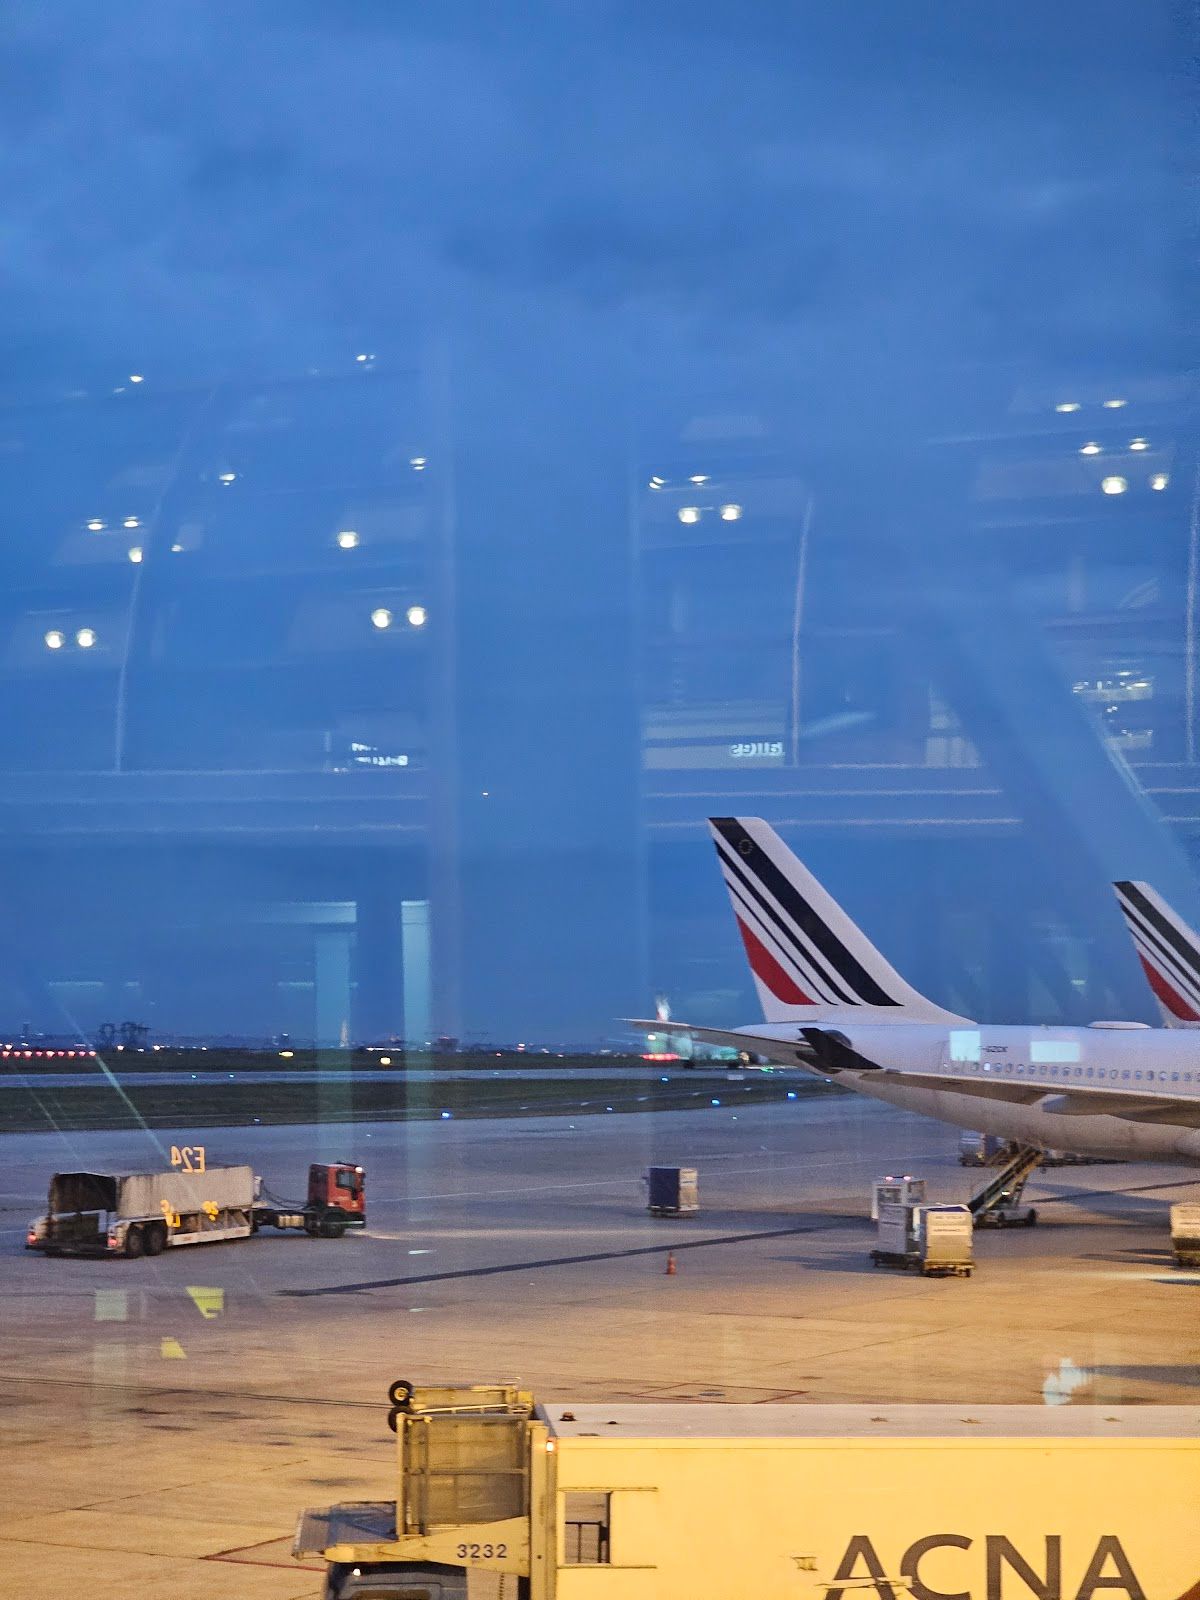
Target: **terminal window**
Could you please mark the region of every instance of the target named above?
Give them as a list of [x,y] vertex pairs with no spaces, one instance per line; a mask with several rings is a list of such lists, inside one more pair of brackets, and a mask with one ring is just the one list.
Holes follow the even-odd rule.
[[565,1492],[564,1497],[564,1564],[569,1565],[609,1564],[609,1539],[610,1497],[607,1492]]

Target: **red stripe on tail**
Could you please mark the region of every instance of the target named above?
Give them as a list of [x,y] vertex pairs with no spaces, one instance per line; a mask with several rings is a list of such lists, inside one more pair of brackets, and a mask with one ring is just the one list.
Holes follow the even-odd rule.
[[775,998],[786,1004],[811,1005],[817,1003],[802,991],[746,924],[738,917],[737,922],[749,962],[754,973],[770,990]]
[[1153,965],[1139,951],[1139,957],[1149,983],[1154,993],[1174,1016],[1183,1021],[1200,1021],[1200,1014],[1186,1001],[1180,995]]

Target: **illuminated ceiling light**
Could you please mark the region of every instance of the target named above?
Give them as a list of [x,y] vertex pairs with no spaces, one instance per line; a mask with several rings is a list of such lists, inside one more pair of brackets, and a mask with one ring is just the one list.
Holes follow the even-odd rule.
[[700,508],[693,506],[684,506],[679,509],[677,513],[678,519],[681,523],[688,524],[693,524],[699,522],[701,514]]
[[1109,409],[1119,409],[1125,407],[1128,403],[1126,399],[1122,398],[1113,398],[1102,401],[1104,408]]
[[1080,403],[1076,401],[1066,401],[1055,404],[1055,411],[1061,414],[1065,414],[1077,412],[1081,409]]
[[412,626],[418,628],[424,626],[427,620],[427,612],[425,607],[420,605],[411,605],[406,612],[406,620]]
[[78,629],[75,635],[75,642],[80,648],[87,649],[93,647],[96,642],[96,634],[89,626]]
[[184,547],[181,543],[177,542],[171,545],[171,553],[179,553],[183,551]]
[[129,382],[136,384],[141,384],[144,380],[144,375],[140,374],[129,374]]
[[410,466],[416,471],[423,471],[427,465],[427,458],[422,456],[410,458]]
[[649,480],[649,488],[653,490],[659,490],[665,486],[666,479],[658,475],[652,475]]
[[1148,441],[1143,437],[1139,437],[1131,440],[1129,447],[1131,451],[1144,451],[1149,448]]
[[701,474],[691,475],[689,481],[693,484],[699,486],[709,481],[708,475]]
[[140,526],[140,519],[136,517],[129,517],[123,520],[123,526],[127,529],[134,529]]
[[1086,455],[1095,455],[1101,453],[1101,446],[1092,440],[1081,447],[1080,453]]
[[360,364],[367,364],[375,359],[374,353],[364,353],[357,353],[354,360]]
[[1157,491],[1163,491],[1168,487],[1169,481],[1169,475],[1163,471],[1152,475],[1149,480],[1149,485],[1152,490]]
[[719,514],[722,520],[729,521],[739,520],[743,514],[743,508],[740,504],[732,503],[721,505]]
[[128,558],[131,563],[135,564],[139,564],[143,561],[144,555],[142,546],[131,546],[128,551]]
[[1122,494],[1128,489],[1128,482],[1123,476],[1111,475],[1102,479],[1100,486],[1104,494],[1113,496]]
[[44,635],[44,641],[45,645],[48,649],[55,650],[61,649],[65,642],[63,633],[59,630],[55,629],[50,629]]
[[377,629],[384,630],[390,627],[393,619],[392,613],[388,608],[380,607],[373,610],[370,615],[371,624]]
[[86,525],[89,531],[98,532],[104,530],[106,525],[102,519],[93,518],[88,521]]
[[359,546],[359,534],[353,530],[346,529],[338,532],[336,536],[336,542],[339,548],[349,550]]
[[229,471],[218,474],[219,480],[222,484],[227,486],[233,483],[236,479],[236,473]]

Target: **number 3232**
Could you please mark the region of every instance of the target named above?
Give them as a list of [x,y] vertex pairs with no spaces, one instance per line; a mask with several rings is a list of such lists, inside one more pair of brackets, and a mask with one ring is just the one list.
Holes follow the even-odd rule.
[[503,1558],[508,1557],[507,1544],[503,1543],[460,1543],[456,1549],[457,1558],[466,1560]]

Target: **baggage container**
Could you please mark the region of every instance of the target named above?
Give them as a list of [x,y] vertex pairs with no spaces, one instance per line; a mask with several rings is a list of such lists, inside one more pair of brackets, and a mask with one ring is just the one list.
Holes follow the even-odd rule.
[[699,1209],[697,1168],[653,1166],[647,1170],[646,1181],[648,1189],[648,1212],[654,1216],[676,1216],[695,1213]]

